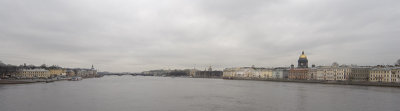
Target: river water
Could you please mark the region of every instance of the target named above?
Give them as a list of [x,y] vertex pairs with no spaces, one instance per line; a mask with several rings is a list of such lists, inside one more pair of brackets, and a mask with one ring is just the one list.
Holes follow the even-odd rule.
[[41,83],[10,85],[0,85],[0,111],[400,111],[400,88],[357,86],[334,85],[301,83],[273,82],[265,81],[226,80],[218,79],[157,77],[129,76],[106,76],[102,78],[85,79],[81,81],[62,81],[50,83]]

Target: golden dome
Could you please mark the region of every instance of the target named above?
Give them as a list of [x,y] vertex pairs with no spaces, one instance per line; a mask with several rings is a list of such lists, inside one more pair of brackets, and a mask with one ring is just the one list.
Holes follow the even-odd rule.
[[307,57],[304,53],[304,51],[303,51],[301,56],[298,58],[303,58],[307,59]]

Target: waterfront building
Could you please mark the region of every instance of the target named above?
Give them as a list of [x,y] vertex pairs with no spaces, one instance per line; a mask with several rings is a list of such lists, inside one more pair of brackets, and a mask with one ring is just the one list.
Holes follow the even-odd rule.
[[289,69],[287,68],[276,68],[273,70],[273,74],[272,79],[287,79],[289,74]]
[[318,68],[313,65],[313,66],[311,69],[310,67],[307,75],[307,79],[310,80],[317,80],[317,74]]
[[75,71],[71,69],[67,69],[66,72],[66,76],[71,77],[72,77],[76,76]]
[[253,66],[251,67],[246,67],[228,68],[224,69],[223,74],[223,78],[244,78],[248,79],[253,78],[258,78],[269,79],[273,77],[273,69],[267,68],[257,68]]
[[161,76],[165,75],[166,76],[169,72],[170,74],[171,70],[165,70],[161,69],[159,70],[154,70],[146,71],[142,72],[143,74],[148,75]]
[[75,76],[86,78],[92,78],[97,76],[97,71],[93,66],[93,64],[91,68],[92,69],[73,69],[74,71]]
[[298,68],[308,68],[308,61],[307,57],[304,53],[304,51],[302,51],[302,53],[299,58],[298,61]]
[[48,69],[50,73],[50,74],[52,77],[59,76],[66,76],[66,70],[61,68],[50,68]]
[[307,80],[308,78],[308,71],[310,71],[306,68],[291,68],[289,71],[288,79],[295,80]]
[[382,66],[384,67],[379,66],[379,67],[372,68],[370,72],[369,81],[374,82],[399,82],[399,68],[397,67],[386,67]]
[[394,76],[392,76],[392,78],[393,80],[391,81],[396,82],[400,82],[400,67],[397,67],[392,70],[392,74],[394,74]]
[[339,64],[335,62],[330,66],[318,66],[316,69],[316,80],[320,80],[337,81],[342,81],[349,80],[349,77],[352,71],[352,67],[345,65],[343,65],[339,66]]
[[51,76],[49,71],[44,69],[21,69],[21,71],[20,69],[16,75],[16,77],[25,78],[47,78]]
[[223,76],[221,77],[226,78],[234,78],[236,74],[236,69],[232,68],[225,68],[223,71]]
[[344,81],[349,79],[349,75],[351,74],[351,67],[344,65],[339,66],[338,62],[337,64],[335,61],[329,69],[328,68],[327,76],[327,80],[340,81]]
[[[258,78],[269,79],[273,79],[274,77],[273,78],[274,72],[274,70],[270,68],[254,68],[255,70],[255,74],[258,74],[259,75]],[[256,75],[255,77],[257,77]]]
[[299,58],[298,61],[298,67],[296,68],[295,69],[293,65],[292,64],[290,69],[289,72],[288,79],[295,80],[307,80],[308,78],[308,62],[307,56],[303,53],[305,52],[303,50],[302,53]]
[[79,77],[88,78],[96,77],[97,73],[97,71],[88,69],[75,69],[75,75]]
[[367,81],[369,80],[369,76],[371,68],[372,67],[365,66],[361,67],[357,66],[353,66],[351,69],[351,73],[349,79],[353,81]]
[[223,72],[221,71],[213,71],[211,67],[211,65],[207,71],[201,71],[194,69],[190,71],[190,76],[196,78],[221,78],[223,74]]
[[317,69],[317,80],[327,80],[326,77],[327,72],[329,68],[329,66],[318,66]]
[[254,74],[255,71],[254,68],[248,67],[240,67],[238,68],[234,68],[228,69],[227,73],[228,72],[232,73],[229,75],[232,75],[232,77],[243,78],[258,77],[262,76],[258,73],[259,74]]

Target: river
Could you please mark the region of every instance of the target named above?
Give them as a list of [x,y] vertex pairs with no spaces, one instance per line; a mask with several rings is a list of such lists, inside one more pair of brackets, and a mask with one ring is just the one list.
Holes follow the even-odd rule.
[[333,85],[325,84],[296,83],[280,82],[258,81],[231,80],[196,78],[162,77],[124,76],[106,76],[102,78],[85,79],[81,81],[62,81],[50,83],[14,84],[4,85],[0,85],[0,111],[400,111],[400,88],[361,86]]

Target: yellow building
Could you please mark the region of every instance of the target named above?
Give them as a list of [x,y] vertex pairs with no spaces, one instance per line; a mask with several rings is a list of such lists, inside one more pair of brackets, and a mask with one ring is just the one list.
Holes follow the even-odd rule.
[[273,69],[264,68],[262,69],[258,69],[259,73],[260,71],[260,75],[261,77],[260,78],[268,79],[272,79],[273,77],[273,71],[274,73]]
[[392,70],[392,74],[395,74],[393,75],[392,76],[392,81],[395,82],[400,82],[400,67],[398,67]]
[[16,75],[17,77],[26,78],[46,78],[50,77],[50,72],[48,70],[42,69],[22,69],[22,71],[21,69],[17,75]]
[[53,76],[59,76],[66,75],[66,70],[61,68],[56,68],[58,69],[49,69],[50,75]]
[[388,67],[377,67],[372,69],[371,68],[370,74],[369,81],[374,82],[398,82],[399,74],[398,76],[399,70],[398,68]]
[[76,76],[75,71],[71,70],[71,69],[67,70],[66,71],[66,76],[71,77]]

